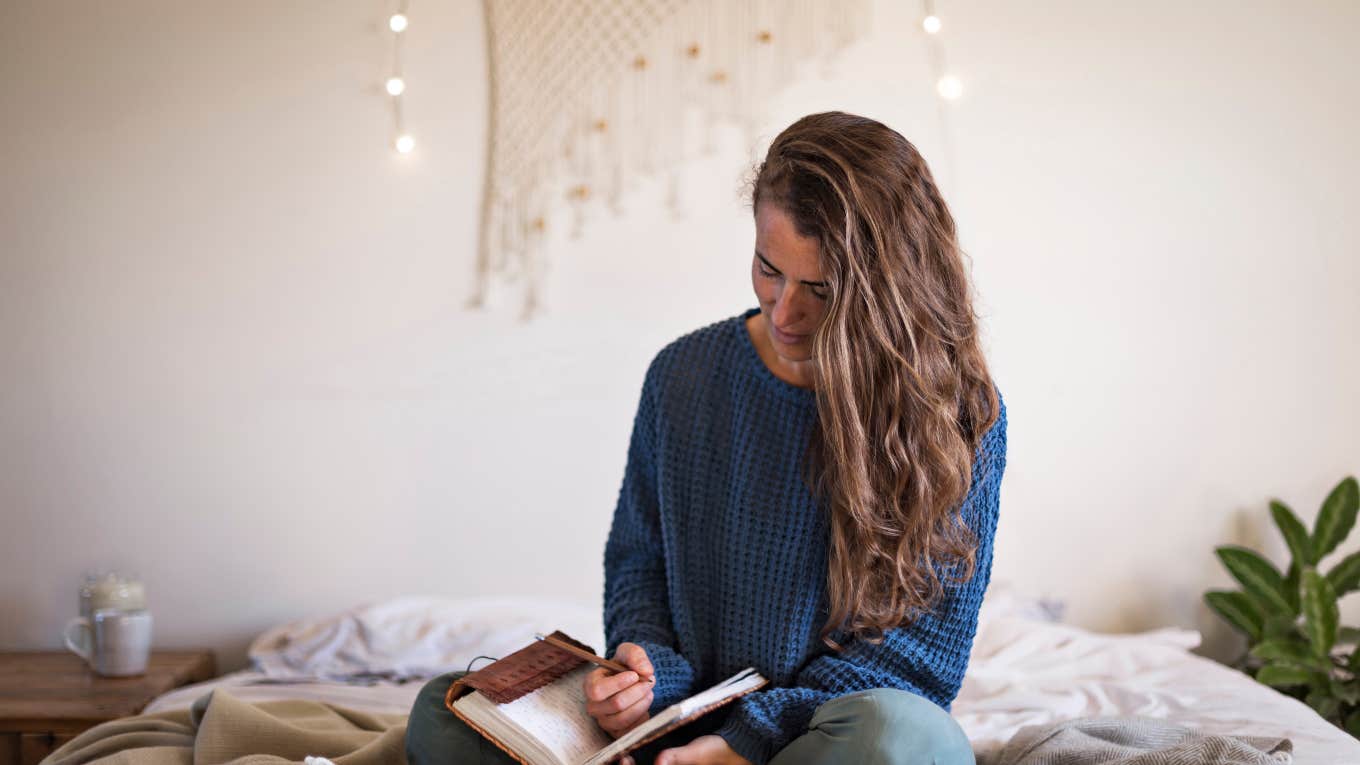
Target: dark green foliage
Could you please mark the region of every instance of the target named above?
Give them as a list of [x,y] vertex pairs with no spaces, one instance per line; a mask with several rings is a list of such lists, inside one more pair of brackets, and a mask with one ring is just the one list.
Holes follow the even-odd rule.
[[1338,599],[1360,588],[1360,553],[1350,554],[1324,573],[1318,570],[1322,559],[1337,548],[1354,527],[1360,505],[1360,486],[1354,476],[1343,479],[1325,498],[1311,533],[1287,505],[1275,499],[1270,502],[1271,514],[1291,553],[1290,567],[1284,576],[1268,559],[1245,547],[1230,545],[1217,547],[1215,552],[1231,576],[1241,585],[1241,590],[1210,590],[1203,595],[1207,605],[1248,639],[1248,650],[1232,665],[1258,680],[1308,704],[1328,720],[1360,739],[1360,630],[1340,625]]

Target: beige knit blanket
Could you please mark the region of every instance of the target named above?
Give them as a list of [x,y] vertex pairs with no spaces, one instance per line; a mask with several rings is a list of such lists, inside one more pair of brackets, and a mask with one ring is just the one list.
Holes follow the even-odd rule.
[[406,715],[365,713],[316,701],[288,700],[247,703],[218,688],[197,699],[189,709],[139,715],[105,722],[87,730],[52,753],[41,765],[76,765],[84,763],[154,765],[258,765],[305,761],[310,757],[326,758],[339,765],[405,765]]

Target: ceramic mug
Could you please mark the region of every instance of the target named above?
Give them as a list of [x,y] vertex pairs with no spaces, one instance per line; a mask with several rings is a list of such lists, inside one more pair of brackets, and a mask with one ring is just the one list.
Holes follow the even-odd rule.
[[[67,624],[63,634],[66,647],[84,659],[98,675],[115,677],[143,675],[147,668],[151,648],[152,618],[149,611],[143,610],[96,609],[89,617],[76,617]],[[78,630],[75,636],[72,630]]]

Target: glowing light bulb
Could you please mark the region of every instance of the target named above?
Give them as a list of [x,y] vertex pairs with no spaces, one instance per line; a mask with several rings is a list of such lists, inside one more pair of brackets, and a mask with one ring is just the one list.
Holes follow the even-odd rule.
[[398,152],[404,154],[408,154],[413,150],[415,143],[413,137],[407,134],[403,134],[396,139],[395,143],[395,147]]
[[408,28],[408,18],[402,13],[393,14],[389,19],[389,26],[392,31],[398,33],[402,32]]
[[924,18],[922,24],[925,31],[930,34],[935,34],[939,32],[942,26],[941,20],[937,16],[931,15]]
[[391,77],[386,82],[386,89],[389,94],[393,96],[397,96],[403,94],[405,87],[404,80],[399,77]]
[[963,87],[961,82],[956,76],[948,75],[941,78],[937,84],[937,90],[940,96],[949,100],[955,100],[962,96]]

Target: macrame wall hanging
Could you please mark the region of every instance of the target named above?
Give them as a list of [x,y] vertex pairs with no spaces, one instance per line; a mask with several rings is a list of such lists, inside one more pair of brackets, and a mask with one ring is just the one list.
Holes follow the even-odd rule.
[[528,319],[539,311],[546,259],[545,245],[567,207],[571,239],[580,236],[588,207],[603,204],[617,216],[621,198],[640,176],[666,176],[667,204],[676,217],[683,213],[678,182],[691,114],[698,114],[701,150],[711,154],[720,123],[738,126],[755,161],[757,131],[766,101],[815,61],[826,67],[837,52],[869,31],[873,0],[484,0],[490,81],[489,153],[471,307],[483,307],[492,284],[516,285],[522,293],[522,317]]

